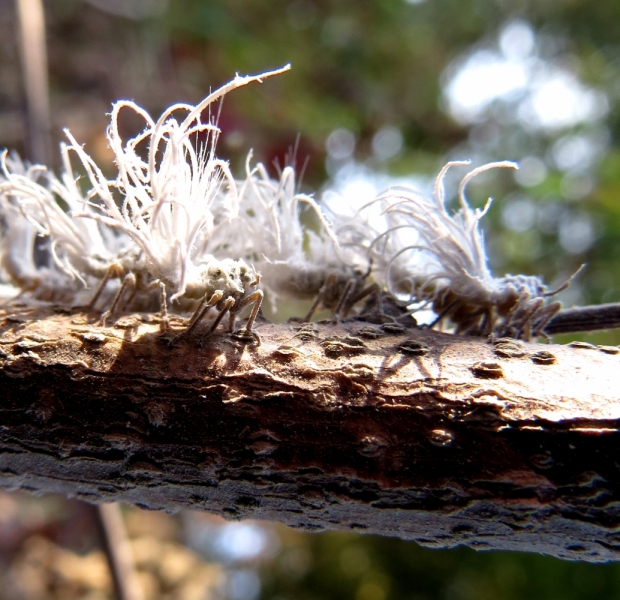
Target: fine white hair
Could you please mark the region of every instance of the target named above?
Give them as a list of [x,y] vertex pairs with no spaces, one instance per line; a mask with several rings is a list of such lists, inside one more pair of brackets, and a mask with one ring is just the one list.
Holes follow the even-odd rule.
[[[240,244],[233,249],[246,258],[251,259],[262,273],[261,284],[269,291],[272,301],[279,297],[290,300],[311,299],[316,298],[330,273],[341,273],[345,281],[351,278],[350,268],[340,259],[338,239],[324,211],[317,200],[311,196],[298,191],[294,166],[285,166],[276,179],[270,177],[264,165],[259,162],[252,168],[250,152],[246,162],[246,178],[238,183],[239,203],[239,218],[228,226],[236,228]],[[317,233],[302,223],[302,208],[305,204],[310,209],[318,221],[320,229]]]
[[486,298],[496,286],[496,282],[490,272],[482,233],[479,227],[480,220],[486,213],[491,203],[491,198],[482,209],[472,209],[468,204],[465,193],[467,184],[478,174],[496,168],[518,168],[516,163],[508,161],[489,163],[472,170],[461,180],[458,190],[459,210],[451,215],[445,205],[444,177],[450,168],[471,165],[470,161],[450,161],[442,168],[435,180],[432,197],[428,197],[415,190],[402,186],[390,188],[376,200],[384,204],[388,228],[375,239],[371,253],[377,264],[376,270],[381,273],[387,288],[396,295],[408,289],[413,299],[431,299],[442,292],[444,288],[459,290],[459,294],[475,301],[477,296],[482,295]]
[[[17,262],[16,251],[25,266],[21,269],[29,269],[33,278],[39,269],[35,264],[33,253],[35,236],[47,238],[47,245],[55,270],[86,287],[88,275],[99,277],[104,274],[107,262],[120,246],[119,240],[109,232],[105,232],[95,221],[76,218],[74,213],[85,210],[85,199],[82,195],[73,176],[66,146],[60,145],[65,171],[60,181],[42,165],[26,165],[16,156],[9,157],[5,151],[0,158],[0,167],[2,175],[0,182],[0,205],[7,224],[4,244],[9,246],[4,255],[6,261]],[[67,211],[63,210],[58,200],[65,204]]]
[[[67,130],[70,146],[80,159],[92,187],[88,204],[97,212],[79,215],[96,219],[108,226],[124,232],[142,250],[151,276],[163,283],[173,291],[172,301],[184,295],[187,287],[197,285],[209,242],[219,224],[236,217],[238,212],[236,185],[227,162],[215,156],[215,149],[220,130],[214,123],[201,121],[202,112],[232,90],[288,70],[288,65],[280,69],[253,76],[236,76],[232,81],[213,92],[197,105],[177,104],[170,107],[156,120],[134,102],[121,101],[114,104],[107,136],[118,170],[117,178],[111,182]],[[142,133],[124,142],[118,130],[119,113],[124,109],[132,111],[145,120],[146,126]],[[196,150],[194,138],[206,131],[207,143]],[[115,193],[120,193],[122,202],[119,208],[115,200]],[[184,113],[185,117],[177,119],[176,115]],[[144,150],[146,158],[141,157],[140,150]]]
[[539,331],[555,309],[545,311],[545,297],[549,295],[543,283],[538,277],[514,276],[494,277],[490,270],[483,236],[479,223],[492,203],[490,198],[483,209],[471,209],[466,197],[466,187],[473,178],[489,169],[504,168],[517,169],[519,165],[510,161],[492,162],[473,169],[462,178],[458,188],[459,209],[453,214],[448,213],[445,202],[444,178],[450,168],[471,165],[470,161],[451,161],[442,168],[435,181],[432,196],[428,197],[414,190],[404,187],[390,188],[375,200],[383,205],[388,227],[374,239],[370,249],[375,277],[386,286],[391,293],[404,299],[405,303],[431,306],[440,317],[449,316],[456,324],[458,330],[474,333],[498,331],[528,336],[530,329]]
[[[459,332],[478,334],[539,335],[560,306],[546,301],[551,293],[537,276],[495,276],[491,273],[480,223],[492,200],[481,209],[471,207],[465,194],[468,183],[479,174],[497,168],[517,169],[512,161],[492,162],[470,170],[460,181],[457,194],[459,208],[453,213],[447,209],[444,179],[451,168],[469,166],[471,161],[450,161],[439,171],[430,197],[408,187],[392,187],[356,212],[346,212],[339,202],[321,202],[299,191],[295,167],[286,165],[274,179],[261,162],[253,166],[251,153],[247,157],[245,177],[236,181],[227,162],[215,155],[220,129],[211,117],[212,106],[230,91],[290,69],[286,67],[254,76],[237,76],[196,105],[176,103],[155,119],[133,101],[123,100],[113,104],[107,136],[118,171],[109,179],[67,129],[68,144],[61,144],[63,171],[59,178],[40,165],[30,166],[4,152],[0,157],[0,269],[21,290],[68,290],[74,296],[84,288],[99,284],[92,307],[110,278],[124,280],[109,313],[120,312],[124,293],[131,298],[159,289],[162,314],[166,312],[167,292],[171,300],[200,300],[186,331],[191,332],[210,308],[220,311],[213,327],[229,312],[231,332],[237,314],[249,306],[253,308],[242,338],[255,339],[252,328],[263,298],[260,283],[274,299],[315,300],[306,320],[319,305],[342,315],[373,293],[379,314],[386,291],[407,306],[430,306],[440,320],[449,319]],[[129,111],[144,121],[144,129],[132,138],[122,138],[118,120]],[[43,238],[50,262],[43,265],[36,257],[37,237]],[[71,162],[77,158],[86,176],[80,181]]]

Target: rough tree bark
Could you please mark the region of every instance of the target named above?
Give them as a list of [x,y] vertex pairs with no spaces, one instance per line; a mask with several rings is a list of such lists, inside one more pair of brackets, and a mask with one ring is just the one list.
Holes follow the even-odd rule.
[[310,530],[342,529],[396,536],[438,548],[463,544],[480,549],[507,549],[540,552],[568,559],[599,561],[620,559],[620,410],[618,378],[620,359],[619,349],[579,344],[560,346],[456,336],[420,329],[353,321],[304,325],[258,323],[262,345],[247,345],[225,334],[213,336],[201,349],[195,339],[171,348],[164,343],[156,316],[127,316],[108,328],[97,327],[95,315],[15,305],[0,311],[0,485],[8,489],[66,493],[93,502],[121,501],[169,511],[185,508],[206,510],[232,518],[259,517]]

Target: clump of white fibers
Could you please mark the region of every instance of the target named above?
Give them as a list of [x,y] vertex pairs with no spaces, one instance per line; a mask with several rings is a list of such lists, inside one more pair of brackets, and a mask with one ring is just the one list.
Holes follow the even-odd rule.
[[[113,235],[106,236],[96,222],[75,218],[71,211],[84,210],[84,201],[72,177],[66,146],[60,145],[66,170],[61,182],[42,165],[25,165],[15,154],[9,157],[5,151],[0,158],[0,213],[3,218],[5,231],[0,242],[2,265],[12,283],[37,299],[69,299],[76,296],[87,285],[87,281],[104,275],[110,259],[123,248],[120,239]],[[69,212],[65,212],[56,201],[61,198]],[[36,259],[35,251],[38,246],[40,256]],[[52,260],[43,261],[45,257]]]
[[[185,297],[201,300],[187,330],[192,330],[211,307],[216,306],[220,313],[214,327],[226,312],[230,313],[229,330],[233,326],[235,315],[251,303],[255,307],[242,334],[254,340],[251,329],[262,299],[262,291],[255,289],[260,279],[252,266],[230,257],[221,260],[208,253],[210,240],[220,224],[236,217],[238,213],[236,186],[227,162],[216,157],[215,148],[220,131],[215,123],[201,121],[202,112],[230,91],[289,69],[288,65],[283,68],[256,76],[238,77],[214,92],[197,105],[177,104],[169,108],[156,120],[133,102],[121,101],[114,105],[107,137],[118,169],[117,178],[110,180],[67,130],[70,145],[62,149],[66,172],[61,183],[51,176],[46,187],[5,167],[6,181],[0,189],[0,200],[5,204],[13,202],[40,234],[48,237],[55,265],[64,273],[85,283],[90,276],[101,281],[95,300],[110,277],[125,278],[111,310],[112,314],[121,307],[123,292],[144,294],[159,286],[162,293],[162,313],[166,308],[166,291],[170,292],[172,301]],[[126,141],[121,138],[118,128],[119,113],[124,109],[132,111],[144,119],[146,127],[142,133]],[[85,170],[91,188],[82,198],[68,160],[70,150],[76,154]],[[103,242],[103,238],[128,240],[128,246],[115,254]],[[59,196],[68,206],[70,213],[64,213],[53,195]],[[198,135],[206,133],[207,143],[195,147]],[[117,233],[102,237],[100,230]],[[185,114],[177,121],[176,114]]]
[[493,168],[519,168],[515,163],[507,161],[490,163],[472,170],[462,179],[458,191],[459,209],[454,215],[448,212],[445,205],[444,177],[450,168],[469,165],[470,161],[454,161],[445,165],[436,178],[432,197],[428,198],[416,191],[403,187],[390,188],[376,200],[384,205],[384,212],[388,225],[386,231],[377,236],[371,248],[375,276],[395,295],[406,298],[407,303],[429,305],[438,316],[438,320],[449,318],[456,326],[456,332],[484,335],[491,333],[527,338],[541,333],[544,327],[560,308],[559,302],[547,304],[549,293],[540,278],[532,276],[508,275],[498,278],[491,275],[479,222],[490,206],[491,199],[482,210],[470,208],[465,195],[466,185],[478,174]]
[[[277,298],[293,301],[315,300],[305,319],[309,319],[317,308],[321,307],[345,314],[364,289],[365,269],[344,260],[340,252],[340,244],[326,216],[314,198],[297,190],[295,169],[290,165],[281,170],[279,179],[270,178],[264,165],[260,163],[251,168],[251,152],[246,163],[246,179],[239,183],[240,223],[244,233],[238,237],[246,242],[245,247],[236,250],[244,256],[252,259],[261,272],[261,281],[274,303]],[[310,208],[318,220],[321,229],[318,233],[302,224],[302,209],[304,205]],[[233,227],[240,227],[236,220]]]
[[[196,106],[177,104],[170,107],[155,121],[141,108],[131,101],[117,102],[112,109],[108,138],[118,169],[117,180],[108,181],[98,167],[67,131],[72,149],[78,154],[92,185],[90,206],[97,211],[97,215],[85,214],[127,234],[144,254],[148,270],[154,279],[163,282],[172,293],[172,301],[185,295],[200,299],[204,294],[209,263],[215,259],[205,251],[219,223],[235,217],[238,212],[236,186],[227,162],[215,156],[215,149],[220,130],[214,123],[201,121],[202,112],[231,90],[287,70],[289,66],[257,76],[236,76],[234,80],[212,93]],[[119,113],[124,109],[131,110],[144,119],[147,128],[139,135],[123,142],[118,130]],[[194,135],[207,132],[207,144],[196,149]],[[118,208],[114,195],[116,189],[122,194],[122,205]],[[179,122],[173,115],[186,112],[186,116]],[[144,160],[139,153],[143,148],[147,154]],[[230,291],[237,291],[232,281]]]
[[[204,123],[201,114],[233,89],[288,70],[289,66],[256,76],[236,77],[196,105],[174,104],[156,120],[132,101],[118,101],[113,107],[107,135],[118,173],[110,180],[68,130],[69,145],[61,145],[64,173],[58,179],[43,166],[30,167],[4,153],[0,165],[0,272],[32,298],[72,304],[83,303],[86,289],[91,309],[109,286],[116,295],[105,298],[102,322],[128,308],[148,306],[151,311],[159,297],[163,329],[167,329],[167,302],[181,312],[194,310],[188,325],[173,341],[191,334],[212,307],[219,311],[203,339],[228,315],[228,331],[232,333],[236,315],[246,307],[253,306],[245,328],[233,334],[241,340],[258,341],[253,326],[266,288],[271,297],[312,303],[306,321],[321,306],[342,318],[356,306],[356,316],[389,320],[402,318],[412,325],[405,305],[425,305],[456,325],[456,331],[482,335],[490,333],[527,338],[541,333],[560,305],[546,302],[551,294],[539,278],[518,275],[496,278],[490,272],[479,222],[486,210],[471,209],[464,193],[469,180],[492,168],[517,168],[513,162],[491,163],[470,171],[461,181],[458,191],[460,209],[452,215],[445,208],[444,176],[449,169],[469,162],[449,162],[440,172],[430,199],[406,187],[393,187],[356,213],[348,212],[334,200],[322,206],[312,196],[298,192],[295,168],[287,165],[274,180],[260,162],[254,168],[248,155],[245,178],[236,181],[227,162],[215,155],[220,129],[210,116]],[[123,140],[118,127],[119,116],[128,111],[144,120],[143,132]],[[77,180],[71,161],[77,157],[87,177]],[[316,217],[314,227],[306,224],[307,216]]]

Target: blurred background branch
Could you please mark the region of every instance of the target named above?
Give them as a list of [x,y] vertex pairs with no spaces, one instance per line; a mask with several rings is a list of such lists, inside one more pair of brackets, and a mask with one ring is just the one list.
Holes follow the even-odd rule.
[[[51,165],[51,132],[47,51],[46,44],[45,15],[42,0],[16,0],[20,35],[21,63],[27,102],[27,117],[29,136],[28,159],[33,163]],[[98,526],[113,584],[116,600],[143,600],[142,590],[136,577],[132,553],[118,504],[97,504],[92,511]]]
[[51,156],[51,133],[47,63],[46,37],[45,28],[45,18],[42,0],[16,0],[20,37],[20,49],[21,63],[28,108],[27,114],[29,137],[29,149],[28,156],[31,161],[45,165],[50,164]]
[[97,519],[114,586],[115,595],[117,600],[143,600],[144,596],[135,570],[133,553],[123,520],[120,507],[117,503],[103,503],[95,506],[93,511]]

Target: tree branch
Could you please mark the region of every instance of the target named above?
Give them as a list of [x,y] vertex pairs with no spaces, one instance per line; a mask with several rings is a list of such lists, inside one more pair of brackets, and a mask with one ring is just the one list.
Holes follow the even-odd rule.
[[563,333],[587,332],[618,328],[620,327],[620,303],[605,304],[571,308],[562,310],[549,322],[545,328],[545,332],[550,335]]
[[225,334],[213,336],[203,348],[196,347],[197,337],[171,349],[162,340],[157,317],[132,315],[105,329],[94,325],[98,315],[14,305],[0,312],[0,486],[11,489],[64,493],[94,502],[123,501],[154,509],[200,508],[232,518],[250,517],[274,520],[309,530],[344,529],[410,538],[426,546],[447,547],[463,544],[480,549],[527,550],[577,560],[600,561],[620,558],[619,459],[618,349],[580,344],[571,347],[463,337],[421,329],[349,321],[336,324],[258,324],[262,345],[246,345]]

